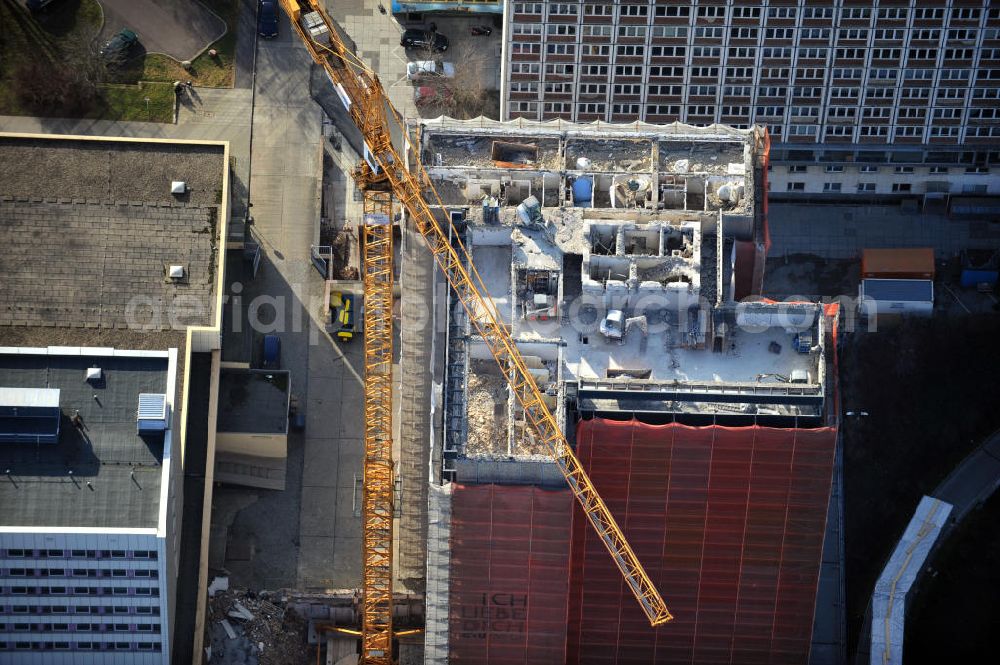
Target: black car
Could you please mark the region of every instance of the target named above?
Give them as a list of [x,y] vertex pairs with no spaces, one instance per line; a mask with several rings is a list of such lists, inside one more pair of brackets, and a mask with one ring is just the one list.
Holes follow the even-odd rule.
[[278,36],[278,13],[275,0],[260,0],[258,15],[258,31],[261,37],[268,39],[273,38]]
[[406,48],[430,49],[436,52],[443,52],[447,50],[450,42],[446,36],[436,32],[432,32],[418,29],[408,29],[403,32],[400,42],[400,45]]
[[125,28],[113,36],[100,50],[100,54],[108,64],[113,64],[124,60],[133,46],[138,42],[138,38],[135,32],[129,29]]

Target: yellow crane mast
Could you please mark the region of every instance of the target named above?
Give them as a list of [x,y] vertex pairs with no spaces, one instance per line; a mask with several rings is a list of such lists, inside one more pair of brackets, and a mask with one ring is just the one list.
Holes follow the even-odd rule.
[[[593,528],[598,534],[653,627],[671,621],[672,615],[565,438],[529,372],[509,332],[496,311],[469,254],[460,241],[451,242],[446,227],[437,218],[423,194],[427,191],[443,211],[444,205],[415,153],[409,170],[393,143],[393,129],[398,130],[398,140],[405,146],[416,145],[388,99],[377,76],[347,48],[337,28],[315,0],[279,0],[316,63],[322,66],[333,84],[340,99],[364,138],[367,167],[359,170],[359,184],[364,190],[374,178],[383,178],[412,220],[476,329],[492,353],[539,440],[545,444]],[[373,528],[379,520],[365,513],[365,580],[388,572],[391,592],[391,525],[388,532]],[[391,605],[364,599],[363,644],[370,644],[366,631],[381,631],[378,643],[391,642]],[[389,474],[368,474],[367,461],[374,454],[366,448],[365,484],[374,483],[372,509],[381,496],[380,510],[392,505],[391,455],[388,459]],[[362,651],[363,663],[389,662],[384,651]],[[369,536],[390,559],[369,559]],[[367,264],[365,268],[366,318],[370,315]],[[368,383],[368,331],[366,322],[366,384]],[[391,335],[391,328],[379,327],[377,333]],[[387,415],[391,399],[387,394],[384,406]],[[391,240],[385,247],[391,264]],[[376,226],[365,223],[365,235]],[[366,385],[366,416],[368,389]]]
[[364,220],[362,232],[364,306],[364,451],[362,497],[363,543],[362,612],[361,630],[363,662],[375,665],[392,664],[392,627],[393,597],[392,593],[394,469],[392,454],[392,359],[393,263],[391,198],[389,193],[365,188],[364,194]]

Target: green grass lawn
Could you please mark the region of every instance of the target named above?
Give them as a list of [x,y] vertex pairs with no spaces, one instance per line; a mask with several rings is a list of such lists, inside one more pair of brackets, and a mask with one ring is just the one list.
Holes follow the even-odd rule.
[[172,122],[175,100],[172,83],[143,81],[135,85],[109,84],[102,86],[103,93],[97,106],[88,117],[133,121]]
[[[186,70],[174,59],[162,54],[145,54],[129,60],[114,76],[114,81],[122,83],[136,83],[140,81],[152,81],[167,82],[191,80],[196,86],[209,87],[232,87],[234,78],[234,61],[236,41],[236,28],[240,4],[239,0],[202,0],[202,2],[226,22],[228,29],[225,35],[214,43],[192,62],[191,70]],[[213,49],[218,52],[214,58],[209,55],[208,51]]]

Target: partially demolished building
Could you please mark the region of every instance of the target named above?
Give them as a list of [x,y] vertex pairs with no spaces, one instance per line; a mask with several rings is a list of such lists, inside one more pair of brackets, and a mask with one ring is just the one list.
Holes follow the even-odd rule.
[[[456,303],[449,302],[441,462],[435,473],[443,488],[431,493],[431,524],[451,545],[428,547],[426,662],[616,662],[619,653],[643,651],[643,662],[708,662],[752,655],[800,662],[808,651],[836,435],[827,425],[832,381],[825,368],[833,321],[813,303],[775,303],[759,298],[767,247],[766,192],[768,140],[763,130],[710,127],[438,120],[422,121],[419,151],[453,224],[491,298],[563,428],[678,618],[665,629],[651,630],[620,584],[541,443],[536,441],[493,358]],[[764,642],[733,639],[739,633],[771,634]],[[777,588],[796,597],[777,602]]]

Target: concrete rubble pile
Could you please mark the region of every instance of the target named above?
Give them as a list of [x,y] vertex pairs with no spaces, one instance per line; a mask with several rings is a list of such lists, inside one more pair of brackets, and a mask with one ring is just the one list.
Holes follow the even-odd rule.
[[206,661],[215,665],[298,665],[304,662],[307,656],[305,640],[306,623],[294,610],[285,608],[284,602],[272,597],[266,592],[256,593],[249,591],[234,589],[219,592],[209,600],[206,643]]

